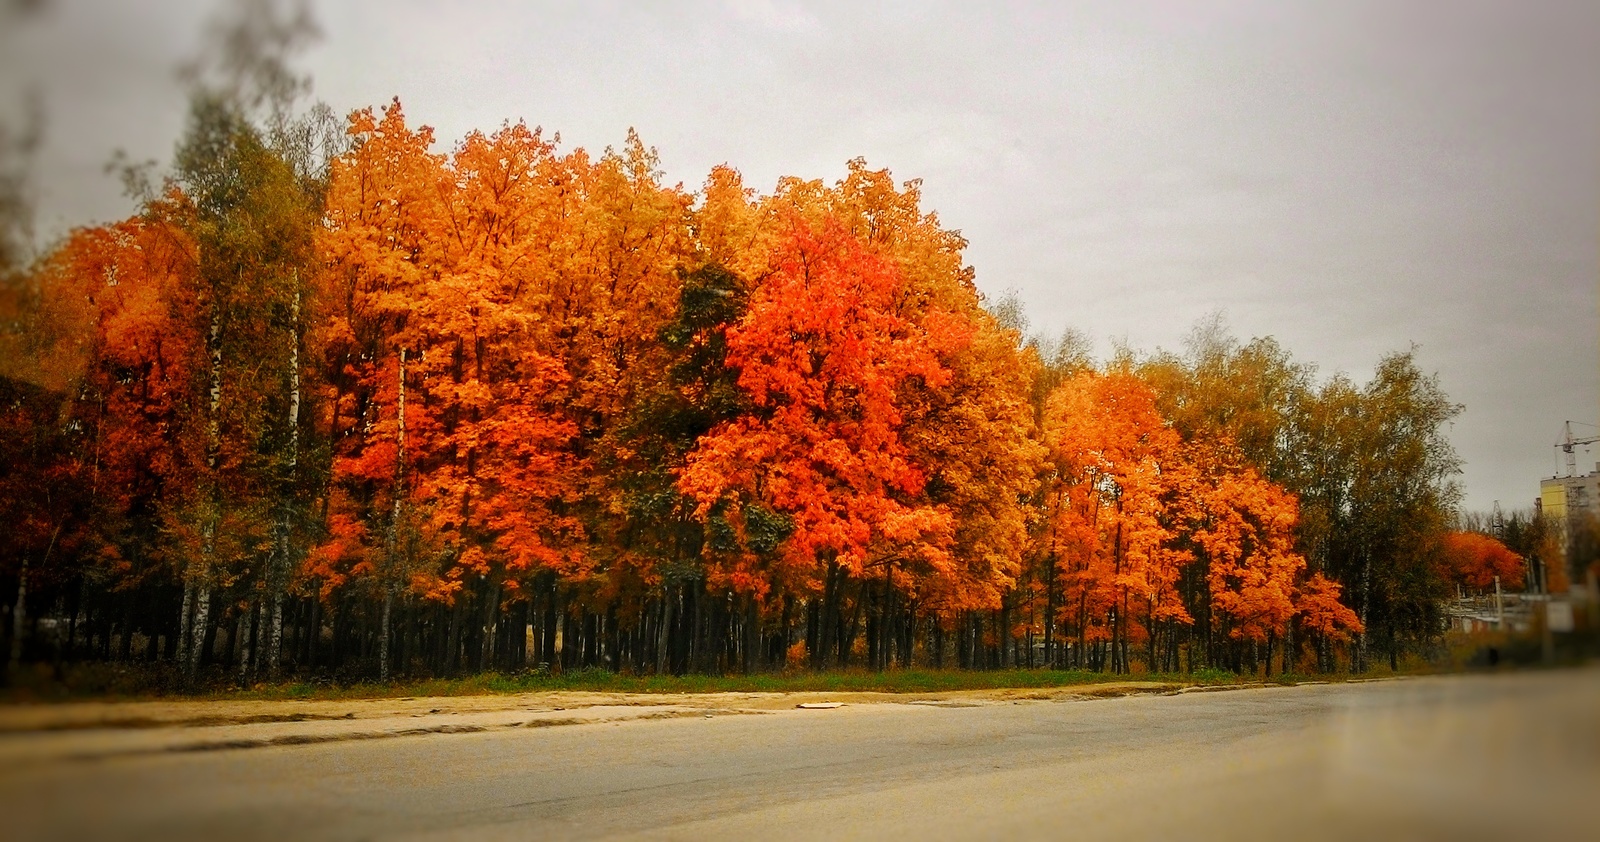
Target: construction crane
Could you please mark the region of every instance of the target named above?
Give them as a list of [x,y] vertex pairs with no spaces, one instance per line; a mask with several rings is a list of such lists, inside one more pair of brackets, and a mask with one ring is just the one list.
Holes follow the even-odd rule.
[[1579,438],[1575,438],[1572,431],[1572,423],[1570,420],[1565,422],[1563,439],[1554,445],[1564,452],[1567,471],[1566,476],[1571,477],[1576,476],[1576,463],[1575,448],[1595,443],[1600,441],[1600,435],[1591,436]]

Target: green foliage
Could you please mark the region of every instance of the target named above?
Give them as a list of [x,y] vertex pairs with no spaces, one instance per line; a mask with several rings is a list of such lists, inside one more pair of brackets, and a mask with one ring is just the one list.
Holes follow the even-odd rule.
[[[657,558],[670,578],[680,578],[691,569],[685,556],[703,544],[713,552],[730,553],[740,549],[737,529],[722,512],[701,525],[687,515],[692,506],[675,487],[677,469],[698,440],[718,422],[737,413],[746,401],[736,384],[736,374],[726,367],[727,345],[726,330],[741,318],[748,304],[748,289],[741,277],[712,263],[690,272],[681,272],[678,308],[674,319],[661,328],[659,338],[667,378],[657,382],[631,406],[613,434],[615,446],[604,450],[603,475],[619,489],[625,519],[615,528],[629,539],[633,548]],[[626,458],[611,457],[625,452]]]

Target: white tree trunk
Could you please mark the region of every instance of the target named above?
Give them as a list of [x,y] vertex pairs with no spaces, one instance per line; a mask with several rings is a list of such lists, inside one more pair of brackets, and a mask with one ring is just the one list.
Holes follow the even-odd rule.
[[270,610],[268,636],[267,655],[269,676],[274,679],[278,678],[280,673],[280,665],[282,634],[282,594],[273,594]]
[[1361,595],[1359,615],[1361,630],[1357,636],[1355,656],[1352,660],[1352,672],[1360,673],[1366,671],[1368,654],[1368,631],[1370,596],[1370,573],[1371,565],[1370,556],[1363,552],[1364,556],[1361,579]]
[[[397,557],[401,551],[401,537],[399,531],[404,491],[405,404],[405,348],[399,351],[399,362],[397,380],[397,441],[396,476],[394,488],[394,499],[388,538],[389,552],[390,578],[398,574]],[[394,586],[385,581],[379,647],[379,677],[382,682],[389,681],[391,622]]]
[[289,347],[290,388],[288,417],[289,431],[289,466],[291,473],[296,469],[298,456],[298,423],[301,401],[301,387],[298,357],[298,349],[300,321],[301,295],[296,274],[296,286],[292,306],[292,323]]
[[[280,675],[282,630],[282,599],[290,576],[291,554],[290,542],[292,505],[290,499],[281,500],[282,512],[279,527],[279,540],[269,572],[269,592],[271,603],[266,657],[270,676],[275,679]],[[293,493],[295,475],[298,463],[298,424],[301,402],[301,385],[298,358],[301,296],[297,271],[294,276],[295,287],[291,313],[292,322],[288,346],[289,379],[290,383],[287,421],[289,432],[287,468],[289,481],[286,496]]]
[[235,647],[238,652],[238,665],[239,669],[238,680],[241,686],[248,686],[252,654],[251,635],[253,628],[252,617],[254,606],[253,602],[247,604],[238,617],[235,633],[237,641]]
[[220,444],[220,405],[222,386],[222,350],[220,342],[221,330],[221,321],[220,306],[214,302],[212,308],[211,321],[208,339],[208,348],[211,359],[207,432],[208,434],[206,459],[208,469],[215,471]]
[[403,479],[403,473],[405,442],[405,372],[406,350],[402,347],[399,352],[399,360],[397,382],[397,480]]
[[222,387],[221,309],[219,304],[213,301],[208,343],[211,359],[207,429],[208,435],[206,459],[211,505],[205,513],[206,522],[202,529],[201,556],[196,574],[194,617],[190,635],[186,674],[190,682],[194,681],[203,652],[205,637],[208,630],[210,605],[210,589],[207,583],[212,575],[216,536],[220,520],[220,501],[215,473],[220,449],[220,406]]
[[204,654],[205,642],[209,624],[210,602],[210,588],[202,586],[197,589],[195,611],[187,672],[188,679],[192,682],[196,676],[200,662]]

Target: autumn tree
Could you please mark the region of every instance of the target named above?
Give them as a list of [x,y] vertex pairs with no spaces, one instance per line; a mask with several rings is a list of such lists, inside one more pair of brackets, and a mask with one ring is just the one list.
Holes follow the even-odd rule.
[[1451,583],[1473,592],[1482,592],[1499,586],[1509,589],[1519,586],[1525,570],[1525,560],[1494,538],[1477,532],[1454,531],[1444,535],[1439,549],[1442,572]]
[[[1038,436],[1028,394],[1033,377],[1032,358],[1019,348],[1019,336],[996,323],[988,314],[977,310],[945,330],[966,332],[971,339],[954,347],[939,346],[942,361],[952,375],[947,385],[916,383],[908,407],[907,440],[914,458],[927,477],[926,500],[950,512],[953,523],[950,567],[919,570],[901,588],[886,588],[882,598],[892,600],[897,592],[904,592],[906,617],[895,614],[886,606],[883,634],[889,635],[899,622],[915,630],[918,609],[932,613],[934,622],[957,619],[961,612],[990,611],[998,633],[999,667],[1013,666],[1014,657],[1010,643],[1022,607],[1018,590],[1028,549],[1029,521],[1034,511],[1027,505],[1043,469],[1045,449]],[[887,643],[872,648],[888,655]],[[909,646],[902,646],[905,662],[909,662]]]
[[701,520],[720,513],[744,532],[755,507],[784,514],[792,529],[769,576],[775,586],[822,596],[817,621],[821,627],[810,656],[817,666],[828,662],[839,643],[839,608],[845,587],[858,584],[891,557],[913,558],[932,565],[948,565],[949,512],[920,501],[927,477],[909,461],[900,391],[911,378],[939,387],[951,376],[932,352],[928,332],[894,311],[902,280],[893,267],[870,254],[835,222],[818,230],[797,217],[774,255],[775,271],[755,292],[743,321],[728,334],[728,359],[754,411],[717,426],[700,441],[681,474],[678,487],[696,499]]
[[[6,294],[28,304],[6,325],[0,444],[13,468],[0,483],[19,525],[2,543],[4,576],[18,583],[17,614],[43,599],[69,620],[65,649],[122,657],[142,633],[146,659],[174,658],[189,677],[221,658],[246,682],[259,671],[378,676],[531,666],[671,672],[769,669],[809,655],[811,665],[1006,667],[1043,664],[1126,671],[1305,663],[1331,669],[1352,637],[1351,666],[1362,669],[1369,634],[1396,656],[1429,636],[1446,576],[1428,560],[1452,516],[1454,459],[1439,427],[1457,411],[1409,354],[1387,358],[1367,386],[1338,375],[1322,381],[1269,338],[1237,343],[1215,319],[1194,331],[1182,354],[1121,352],[1097,364],[1082,333],[1031,337],[1020,301],[980,296],[963,237],[924,207],[920,184],[852,159],[838,182],[785,177],[763,195],[729,166],[714,167],[697,193],[664,182],[657,154],[635,135],[595,156],[519,122],[468,134],[446,150],[398,104],[353,112],[337,139],[327,109],[293,112],[304,83],[280,60],[306,31],[293,19],[272,24],[286,40],[244,62],[201,72],[173,177],[131,220],[75,233]],[[247,29],[273,16],[270,2],[228,25]]]
[[1186,624],[1194,622],[1176,590],[1179,568],[1188,560],[1187,551],[1176,545],[1173,507],[1187,502],[1179,490],[1185,474],[1182,440],[1155,408],[1155,394],[1131,372],[1114,370],[1105,374],[1086,372],[1067,380],[1051,394],[1045,412],[1045,440],[1050,449],[1051,471],[1044,503],[1043,557],[1052,582],[1059,582],[1061,600],[1049,599],[1055,613],[1076,634],[1075,663],[1126,672],[1130,667],[1130,641],[1147,638],[1158,624]]
[[1241,343],[1228,334],[1220,316],[1213,316],[1191,331],[1184,354],[1157,353],[1141,360],[1140,373],[1160,393],[1163,408],[1186,437],[1235,451],[1249,467],[1291,493],[1299,502],[1300,517],[1294,531],[1296,550],[1306,558],[1310,575],[1323,575],[1341,586],[1343,596],[1362,616],[1350,666],[1364,670],[1370,630],[1377,627],[1394,662],[1403,646],[1415,645],[1432,636],[1443,582],[1425,560],[1453,520],[1459,464],[1442,428],[1458,411],[1433,378],[1417,369],[1414,350],[1384,357],[1370,383],[1362,386],[1341,373],[1317,382],[1313,368],[1296,362],[1271,338]]
[[1301,457],[1296,447],[1296,413],[1306,399],[1313,373],[1309,366],[1295,362],[1281,345],[1271,337],[1255,338],[1243,344],[1230,334],[1220,314],[1213,314],[1193,327],[1185,339],[1185,354],[1158,352],[1140,363],[1140,373],[1158,393],[1160,408],[1186,439],[1225,443],[1266,479],[1283,484],[1296,474]]
[[[193,96],[189,129],[177,153],[176,178],[193,210],[187,218],[198,253],[193,318],[204,339],[208,365],[197,389],[204,394],[204,464],[199,492],[187,501],[176,522],[179,529],[193,532],[196,551],[183,572],[186,594],[183,626],[193,634],[180,640],[180,652],[188,653],[191,676],[205,655],[213,589],[257,582],[272,606],[278,606],[290,568],[287,512],[298,493],[302,364],[299,351],[305,332],[301,314],[311,280],[310,260],[317,207],[287,163],[271,149],[233,101],[200,91]],[[251,594],[238,610],[240,616],[254,612],[259,599]]]
[[1497,536],[1511,551],[1524,558],[1528,578],[1527,585],[1530,590],[1543,593],[1559,592],[1572,581],[1583,582],[1586,572],[1579,563],[1582,559],[1564,558],[1561,527],[1555,518],[1538,510],[1523,509],[1511,512],[1495,531]]
[[[1233,463],[1225,454],[1212,453],[1202,469],[1203,499],[1191,538],[1203,563],[1208,587],[1207,614],[1209,631],[1232,641],[1265,645],[1264,661],[1269,671],[1275,645],[1281,640],[1297,610],[1295,590],[1306,569],[1305,559],[1294,550],[1298,510],[1294,497],[1250,468]],[[1231,647],[1231,657],[1219,657],[1213,640],[1212,662],[1224,661],[1238,671],[1245,652],[1240,646]]]

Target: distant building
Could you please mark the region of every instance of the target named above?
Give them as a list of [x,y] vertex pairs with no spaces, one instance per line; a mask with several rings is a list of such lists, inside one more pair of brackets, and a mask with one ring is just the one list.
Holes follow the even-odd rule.
[[1540,501],[1542,512],[1563,524],[1569,521],[1600,513],[1600,464],[1596,464],[1596,470],[1586,475],[1547,478],[1540,482]]
[[1590,474],[1548,478],[1541,481],[1540,496],[1537,501],[1539,508],[1556,526],[1568,569],[1575,582],[1582,584],[1586,575],[1583,571],[1595,562],[1597,549],[1596,542],[1596,527],[1600,525],[1600,463]]

